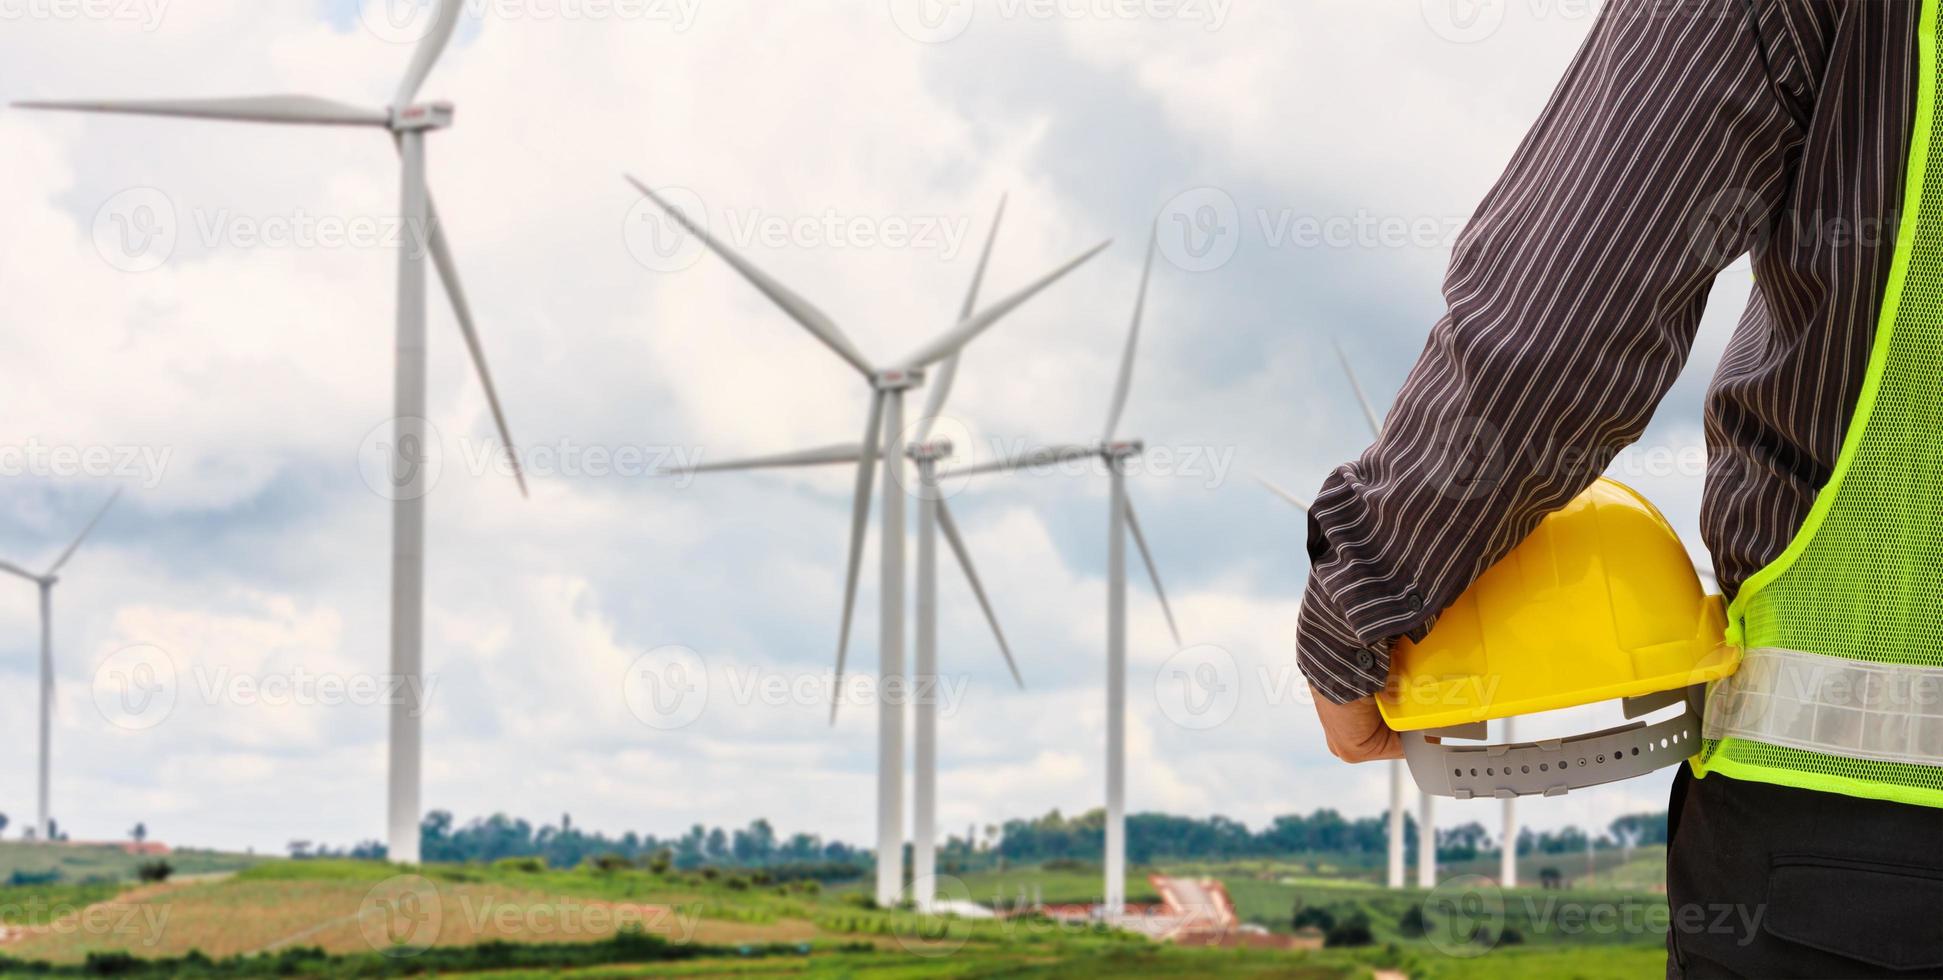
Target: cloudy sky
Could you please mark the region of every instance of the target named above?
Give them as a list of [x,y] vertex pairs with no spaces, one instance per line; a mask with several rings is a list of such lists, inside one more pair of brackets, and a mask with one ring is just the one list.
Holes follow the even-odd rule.
[[[1293,664],[1291,639],[1306,568],[1299,515],[1252,481],[1259,472],[1306,495],[1368,439],[1329,346],[1337,338],[1387,404],[1437,316],[1448,247],[1592,23],[1580,4],[1234,0],[1111,3],[1020,0],[478,0],[423,95],[457,103],[457,126],[431,139],[430,171],[534,491],[527,501],[497,465],[492,422],[447,306],[433,299],[430,401],[442,468],[429,502],[425,806],[660,833],[754,818],[863,843],[873,835],[874,711],[856,703],[827,725],[851,476],[841,470],[654,480],[651,466],[856,440],[866,395],[854,372],[642,204],[622,173],[669,188],[764,268],[820,305],[875,359],[909,352],[951,325],[1000,196],[1010,194],[987,296],[1013,290],[1105,237],[1117,244],[975,344],[942,424],[968,460],[1039,442],[1097,440],[1150,224],[1162,229],[1139,371],[1123,431],[1155,449],[1131,484],[1190,648],[1178,653],[1144,581],[1131,600],[1131,806],[1249,821],[1322,806],[1373,815],[1387,793],[1381,768],[1350,770],[1327,759]],[[382,836],[389,517],[369,470],[390,418],[397,164],[380,133],[0,111],[1,557],[43,568],[116,487],[126,492],[56,589],[55,814],[76,838],[114,838],[138,820],[172,843],[280,850],[292,838],[344,843]],[[1015,691],[961,576],[945,568],[942,823],[950,829],[1102,802],[1105,484],[1080,470],[970,480],[951,498],[1029,684]],[[0,0],[0,98],[308,93],[374,106],[387,100],[412,49],[379,0]],[[1742,268],[1720,282],[1695,359],[1624,475],[1663,505],[1695,548],[1701,391],[1749,285]],[[37,613],[33,586],[7,578],[0,596],[0,807],[20,829],[32,815]],[[1551,827],[1663,805],[1664,777],[1527,805],[1526,820]],[[674,718],[643,707],[643,670],[675,664],[706,676],[705,701]],[[877,588],[866,573],[852,666],[875,669]],[[1496,805],[1446,803],[1445,818],[1497,824]],[[154,698],[121,700],[131,677]]]

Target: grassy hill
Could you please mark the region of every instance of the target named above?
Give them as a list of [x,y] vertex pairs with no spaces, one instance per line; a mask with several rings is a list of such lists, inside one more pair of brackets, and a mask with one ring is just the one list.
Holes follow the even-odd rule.
[[[1156,976],[1351,978],[1395,968],[1419,978],[1576,975],[1589,978],[1658,976],[1665,966],[1657,935],[1562,931],[1555,926],[1561,894],[1586,903],[1664,905],[1655,895],[1622,893],[1512,893],[1503,921],[1523,933],[1524,942],[1492,949],[1434,942],[1412,932],[1405,920],[1424,897],[1346,881],[1262,877],[1255,868],[1224,875],[1244,916],[1284,930],[1296,901],[1369,917],[1376,946],[1315,951],[1189,949],[1158,945],[1119,933],[1031,918],[1004,921],[941,919],[876,908],[856,890],[777,885],[733,874],[653,873],[634,869],[524,870],[516,866],[432,866],[412,872],[364,861],[277,861],[255,863],[226,879],[132,886],[107,883],[0,889],[1,974],[44,968],[67,976],[112,972],[181,976],[380,976],[432,972],[506,977],[682,975],[847,977]],[[979,900],[1037,887],[1048,902],[1087,901],[1098,888],[1096,873],[1068,867],[1020,869],[966,880]]]
[[[131,882],[136,880],[136,868],[155,858],[130,855],[117,845],[53,844],[0,840],[0,884],[13,880],[16,872],[31,876],[56,873],[64,884],[108,881]],[[178,875],[188,876],[235,871],[260,863],[265,859],[247,855],[184,848],[165,857]]]

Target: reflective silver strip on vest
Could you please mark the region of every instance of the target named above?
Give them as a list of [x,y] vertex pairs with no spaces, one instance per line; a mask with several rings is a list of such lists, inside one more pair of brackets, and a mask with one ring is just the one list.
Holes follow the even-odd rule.
[[1715,685],[1705,711],[1703,733],[1706,740],[1737,738],[1849,759],[1943,767],[1943,668],[1873,663],[1779,648],[1748,649],[1737,673]]

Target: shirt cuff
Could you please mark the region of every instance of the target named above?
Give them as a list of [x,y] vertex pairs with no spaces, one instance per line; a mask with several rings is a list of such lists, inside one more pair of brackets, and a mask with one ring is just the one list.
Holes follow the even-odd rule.
[[1342,704],[1370,696],[1387,686],[1390,670],[1392,641],[1387,639],[1373,644],[1358,641],[1346,619],[1322,591],[1318,582],[1312,578],[1306,591],[1301,608],[1297,639],[1299,667],[1312,686],[1333,703]]

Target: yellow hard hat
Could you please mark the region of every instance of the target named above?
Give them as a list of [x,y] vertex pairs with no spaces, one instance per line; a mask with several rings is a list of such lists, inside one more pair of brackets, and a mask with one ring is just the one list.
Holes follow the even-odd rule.
[[[1666,695],[1649,705],[1640,698],[1687,690],[1734,673],[1740,652],[1726,644],[1723,600],[1706,594],[1685,549],[1667,520],[1639,494],[1616,481],[1601,479],[1561,510],[1546,517],[1523,543],[1489,570],[1442,615],[1422,642],[1400,641],[1393,654],[1392,686],[1377,699],[1388,725],[1403,733],[1474,726],[1485,721],[1628,698],[1628,718],[1679,699]],[[1635,743],[1622,740],[1613,747],[1628,760],[1638,756]],[[1638,775],[1637,764],[1616,768],[1611,779]],[[1611,765],[1596,751],[1583,764]],[[1523,779],[1513,794],[1531,791]],[[1548,782],[1542,791],[1563,792]],[[1500,783],[1492,792],[1507,795]]]

